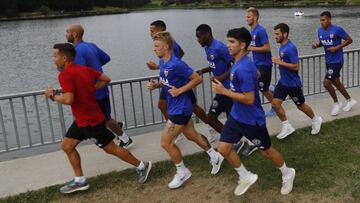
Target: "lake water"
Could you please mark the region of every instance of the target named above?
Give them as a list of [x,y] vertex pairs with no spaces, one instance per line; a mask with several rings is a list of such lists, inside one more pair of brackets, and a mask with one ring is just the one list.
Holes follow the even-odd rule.
[[[95,43],[109,54],[112,58],[111,62],[103,69],[114,80],[133,78],[158,74],[148,70],[145,65],[147,60],[157,60],[152,50],[152,42],[149,35],[149,25],[153,20],[162,19],[167,23],[168,29],[185,51],[184,60],[192,67],[196,69],[207,66],[203,50],[196,41],[195,34],[195,28],[202,23],[207,23],[212,27],[215,38],[224,41],[227,31],[232,28],[243,26],[247,27],[245,16],[247,12],[243,9],[207,9],[201,10],[195,9],[193,10],[174,10],[135,12],[126,14],[72,18],[22,21],[6,22],[0,22],[0,68],[1,72],[0,79],[0,95],[42,89],[47,85],[57,86],[57,73],[52,62],[52,47],[54,43],[65,42],[65,28],[72,23],[78,23],[83,25],[85,29],[84,39]],[[316,40],[316,32],[319,25],[319,14],[327,8],[305,8],[301,10],[307,15],[302,17],[294,17],[293,13],[296,9],[289,8],[277,9],[260,9],[260,23],[267,28],[273,53],[276,56],[278,47],[273,38],[272,27],[278,23],[283,22],[291,26],[290,37],[297,46],[300,55],[305,55],[324,52],[322,49],[312,50],[311,43]],[[357,48],[360,44],[360,34],[359,29],[360,25],[358,8],[328,8],[334,14],[333,23],[343,26],[354,39],[353,44],[348,48]]]

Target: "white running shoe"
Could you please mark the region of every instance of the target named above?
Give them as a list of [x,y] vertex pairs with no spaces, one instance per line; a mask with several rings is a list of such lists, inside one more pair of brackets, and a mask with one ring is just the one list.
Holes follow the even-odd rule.
[[292,126],[291,124],[286,124],[288,125],[283,125],[282,128],[281,132],[276,136],[279,139],[283,139],[287,137],[288,135],[292,134],[295,130]]
[[211,143],[212,143],[216,141],[217,139],[217,134],[216,130],[209,126],[209,136],[207,138],[210,144]]
[[183,134],[179,134],[175,140],[176,145],[177,144],[183,140],[185,136]]
[[347,101],[344,108],[342,110],[346,112],[350,111],[352,108],[357,102],[356,100],[352,99],[349,100],[351,101]]
[[216,159],[215,160],[211,160],[210,162],[212,166],[211,174],[215,175],[216,174],[220,171],[221,165],[224,160],[224,158],[218,151],[217,153],[218,155]]
[[178,188],[184,184],[182,183],[186,183],[184,182],[189,179],[192,175],[192,174],[189,169],[185,169],[187,170],[184,172],[179,173],[179,172],[176,173],[173,179],[168,185],[168,186],[170,189],[174,189]]
[[339,114],[340,112],[340,111],[342,104],[341,102],[336,102],[338,103],[334,103],[331,111],[331,116],[335,116]]
[[284,177],[283,175],[282,179],[282,183],[281,194],[285,195],[290,193],[292,191],[294,179],[295,179],[295,175],[296,173],[294,168],[290,168],[290,172],[291,171],[288,175]]
[[314,135],[318,134],[320,131],[323,119],[322,121],[322,119],[319,115],[316,120],[317,121],[313,121],[312,123],[312,127],[311,134]]
[[245,178],[239,178],[238,184],[236,188],[235,189],[234,194],[237,196],[239,196],[245,193],[249,188],[252,185],[257,181],[258,177],[258,175],[250,172],[249,173]]

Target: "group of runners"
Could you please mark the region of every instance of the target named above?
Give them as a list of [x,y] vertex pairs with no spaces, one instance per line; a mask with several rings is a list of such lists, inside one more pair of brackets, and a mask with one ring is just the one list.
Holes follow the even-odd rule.
[[[268,35],[265,28],[258,23],[260,15],[256,8],[250,7],[245,14],[250,31],[244,27],[232,29],[227,32],[227,45],[213,38],[211,26],[204,24],[199,25],[195,30],[197,41],[204,49],[208,67],[198,70],[189,67],[182,59],[184,52],[166,29],[166,24],[161,19],[150,23],[150,32],[153,43],[153,50],[159,58],[159,63],[151,61],[146,63],[149,69],[159,71],[159,80],[150,80],[146,86],[150,91],[161,88],[158,106],[167,121],[161,136],[161,146],[168,154],[176,168],[176,173],[167,186],[171,189],[179,188],[193,175],[184,163],[181,152],[177,144],[177,139],[181,134],[187,139],[194,142],[208,154],[212,168],[209,172],[214,175],[219,173],[223,161],[227,160],[239,175],[239,180],[234,192],[235,195],[243,195],[256,181],[259,176],[247,170],[240,160],[239,151],[246,142],[247,146],[241,154],[248,156],[257,149],[279,169],[282,175],[281,194],[289,194],[292,190],[296,170],[287,166],[282,155],[272,147],[266,124],[266,116],[261,104],[259,90],[272,105],[269,115],[274,111],[282,123],[282,130],[276,137],[281,140],[296,131],[289,122],[281,103],[289,96],[300,111],[304,112],[311,120],[311,134],[316,135],[321,131],[322,118],[306,103],[302,90],[302,83],[299,76],[299,58],[297,48],[289,38],[290,28],[284,22],[273,27],[275,41],[280,44],[279,56],[272,56]],[[122,129],[122,123],[111,118],[108,84],[111,79],[103,73],[102,66],[110,61],[110,56],[92,43],[83,41],[84,30],[81,25],[69,25],[66,31],[67,42],[54,45],[53,60],[60,73],[58,77],[62,92],[60,93],[51,87],[46,87],[45,94],[48,98],[71,107],[75,120],[67,132],[62,144],[62,149],[67,155],[74,172],[74,179],[60,189],[63,194],[88,189],[89,185],[82,171],[80,157],[75,147],[84,139],[93,139],[98,147],[134,166],[138,173],[139,183],[145,183],[153,164],[149,161],[142,161],[133,156],[128,149],[134,142]],[[357,103],[347,92],[340,80],[340,71],[344,63],[343,48],[353,42],[351,38],[341,27],[331,24],[331,13],[327,11],[320,14],[320,27],[318,31],[319,42],[313,43],[312,48],[325,47],[326,73],[323,83],[335,103],[330,113],[333,117],[339,114],[340,110],[349,111]],[[207,113],[197,104],[196,97],[192,89],[202,82],[202,74],[212,72],[212,91],[216,94]],[[209,135],[205,136],[197,131],[192,120],[192,112],[209,126]],[[279,69],[280,78],[272,92],[271,90],[272,67]],[[344,106],[339,102],[335,92],[336,87],[347,101]],[[218,118],[222,112],[228,116],[224,125]],[[216,150],[210,144],[218,139],[217,133],[221,134]],[[251,52],[252,58],[248,57]],[[118,141],[114,142],[115,136]]]

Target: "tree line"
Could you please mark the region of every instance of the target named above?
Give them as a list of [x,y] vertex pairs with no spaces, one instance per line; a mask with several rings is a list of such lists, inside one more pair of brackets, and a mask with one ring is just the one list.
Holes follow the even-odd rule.
[[94,7],[102,7],[109,6],[125,8],[133,8],[141,6],[151,2],[151,0],[0,0],[0,16],[5,16],[9,17],[16,16],[21,12],[31,12],[38,11],[41,9],[48,8],[49,10],[60,11],[73,11],[90,10]]

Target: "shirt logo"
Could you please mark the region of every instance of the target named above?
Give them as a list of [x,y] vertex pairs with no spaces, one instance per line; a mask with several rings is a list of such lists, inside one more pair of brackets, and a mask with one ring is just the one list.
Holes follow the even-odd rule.
[[256,43],[253,39],[250,44],[250,46],[255,47],[256,47]]
[[281,52],[280,55],[281,58],[285,57],[284,56],[284,52]]
[[170,85],[168,79],[161,77],[160,76],[160,81],[164,86],[168,86],[169,88]]
[[256,35],[253,35],[253,40],[256,40]]
[[234,74],[230,74],[230,79],[232,82],[234,75]]
[[214,60],[215,58],[214,54],[211,54],[210,57],[211,60]]
[[217,68],[216,67],[214,62],[212,62],[208,61],[209,67],[213,69]]
[[330,34],[330,37],[331,39],[334,38],[334,34]]
[[322,39],[322,35],[320,35],[320,39]]
[[164,74],[166,78],[168,75],[168,70],[164,70]]
[[325,46],[332,46],[333,44],[333,40],[321,40],[321,43]]

